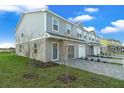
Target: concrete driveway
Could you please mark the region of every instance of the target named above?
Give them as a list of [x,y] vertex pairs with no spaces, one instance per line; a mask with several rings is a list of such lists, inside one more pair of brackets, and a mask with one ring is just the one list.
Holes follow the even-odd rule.
[[110,62],[123,64],[123,59],[117,59],[111,58],[107,58],[95,57],[88,57],[88,59],[94,58],[92,59],[96,60],[100,59],[100,61]]
[[[115,78],[120,80],[124,80],[124,66],[112,64],[104,63],[97,62],[84,60],[79,59],[75,59],[75,60],[66,61],[65,64],[70,66],[76,68],[84,70],[98,74],[99,74]],[[63,62],[59,61],[55,63],[64,64]]]

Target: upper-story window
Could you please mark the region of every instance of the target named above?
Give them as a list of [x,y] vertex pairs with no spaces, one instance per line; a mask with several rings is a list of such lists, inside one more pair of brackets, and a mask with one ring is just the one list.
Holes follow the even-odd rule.
[[77,37],[80,37],[80,35],[81,34],[77,33]]
[[25,34],[21,33],[21,37],[25,36],[23,35]]
[[57,18],[53,18],[52,21],[52,27],[54,31],[59,31],[59,20]]
[[92,33],[92,41],[96,40],[95,39],[95,37]]
[[77,29],[77,36],[78,38],[82,38],[82,31],[79,29]]
[[84,32],[84,39],[86,39],[86,32]]
[[89,34],[89,40],[91,40],[91,34]]
[[67,34],[71,34],[71,25],[67,24],[66,25],[66,32]]

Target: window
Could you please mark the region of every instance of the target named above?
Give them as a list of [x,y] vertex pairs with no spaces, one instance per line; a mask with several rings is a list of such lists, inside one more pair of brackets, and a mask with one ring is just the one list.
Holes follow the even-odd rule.
[[22,38],[24,36],[22,32],[21,35]]
[[92,41],[96,40],[95,39],[95,37],[92,33]]
[[55,18],[53,18],[52,22],[53,20],[52,25],[54,27],[52,27],[54,31],[58,31],[59,29],[59,20]]
[[84,30],[83,34],[84,32],[84,39],[86,39],[86,32]]
[[78,29],[77,30],[77,37],[82,38],[82,30]]
[[37,54],[37,46],[38,45],[34,44],[34,53]]
[[91,40],[91,37],[89,37],[89,40]]
[[79,35],[81,34],[77,33],[77,37],[81,36]]
[[78,34],[80,35],[80,38],[82,38],[82,34]]
[[71,25],[67,24],[66,26],[66,30],[67,34],[71,34]]
[[21,53],[22,51],[22,46],[20,44],[20,49],[19,49]]
[[89,40],[91,40],[91,35],[89,33]]

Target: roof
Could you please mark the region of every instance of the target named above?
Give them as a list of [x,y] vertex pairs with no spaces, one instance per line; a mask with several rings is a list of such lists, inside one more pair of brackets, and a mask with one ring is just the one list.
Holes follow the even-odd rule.
[[47,33],[54,36],[58,36],[64,38],[72,39],[80,41],[87,42],[85,40],[81,40],[77,38],[66,36],[54,33],[48,32]]

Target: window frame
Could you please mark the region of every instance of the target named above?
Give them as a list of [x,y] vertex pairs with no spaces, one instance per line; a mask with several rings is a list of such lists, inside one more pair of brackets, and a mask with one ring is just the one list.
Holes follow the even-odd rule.
[[[59,31],[59,19],[54,17],[52,17],[52,31],[60,32]],[[58,24],[57,22],[58,30],[55,30],[54,27],[54,20],[57,20]],[[56,24],[55,23],[55,25],[56,25]]]
[[35,43],[33,44],[34,48],[34,54],[37,54],[37,44]]
[[78,38],[82,39],[83,33],[82,35],[82,30],[78,28],[77,29],[77,38]]
[[22,45],[20,45],[19,47],[19,51],[21,54],[22,50]]
[[[71,25],[70,24],[66,24],[66,34],[71,35]],[[70,33],[68,33],[68,30],[70,30]]]

